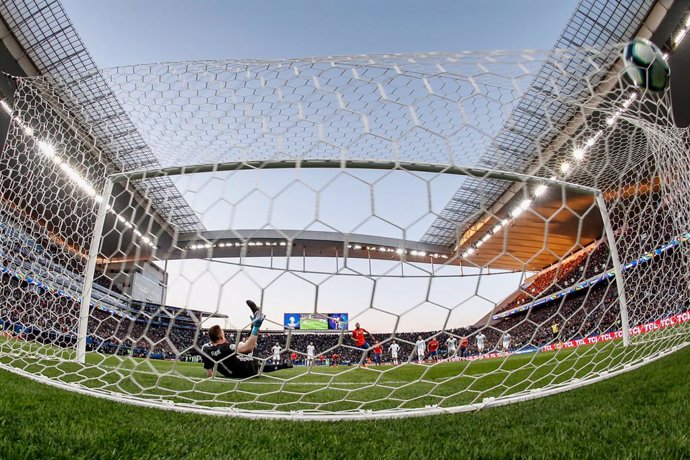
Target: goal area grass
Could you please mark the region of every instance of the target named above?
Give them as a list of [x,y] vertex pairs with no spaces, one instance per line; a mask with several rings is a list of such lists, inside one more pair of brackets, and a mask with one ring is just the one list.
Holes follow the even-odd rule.
[[690,348],[686,348],[631,372],[586,387],[550,397],[469,413],[394,420],[327,422],[310,422],[251,420],[180,413],[136,407],[70,393],[37,383],[0,370],[0,452],[3,458],[204,458],[400,458],[405,455],[415,458],[517,458],[690,458],[690,413],[687,409],[690,399]]

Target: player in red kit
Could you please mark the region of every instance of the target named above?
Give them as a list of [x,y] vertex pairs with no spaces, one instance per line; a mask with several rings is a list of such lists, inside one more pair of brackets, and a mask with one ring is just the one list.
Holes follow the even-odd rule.
[[382,361],[382,356],[383,350],[380,344],[376,343],[373,350],[374,352],[374,361],[376,365],[381,365]]
[[369,349],[370,346],[366,339],[365,335],[368,335],[370,339],[374,342],[373,336],[366,330],[360,327],[360,323],[356,323],[355,328],[352,332],[352,337],[355,342],[355,346],[362,349]]
[[461,340],[460,345],[460,356],[461,358],[466,357],[468,356],[468,352],[467,350],[469,342],[468,338],[464,336]]
[[431,340],[428,344],[428,350],[432,361],[437,361],[438,359],[438,349],[440,345],[440,344],[436,337],[435,337],[431,339]]

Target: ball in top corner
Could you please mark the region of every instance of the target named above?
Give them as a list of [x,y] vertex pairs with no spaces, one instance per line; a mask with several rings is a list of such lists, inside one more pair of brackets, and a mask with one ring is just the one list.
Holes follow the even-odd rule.
[[648,40],[640,38],[636,38],[627,43],[623,50],[623,58],[625,66],[625,72],[635,85],[653,92],[662,92],[668,88],[670,81],[670,68],[660,49],[653,43]]

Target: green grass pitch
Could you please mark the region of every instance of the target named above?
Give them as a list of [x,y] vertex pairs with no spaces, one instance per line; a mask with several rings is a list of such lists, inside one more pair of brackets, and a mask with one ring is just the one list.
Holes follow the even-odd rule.
[[300,321],[300,330],[328,330],[328,323],[326,319],[321,319],[305,318]]
[[4,371],[0,371],[0,458],[343,458],[412,459],[437,458],[636,458],[675,459],[690,457],[690,413],[688,409],[690,389],[690,347],[670,356],[624,375],[580,389],[550,397],[472,413],[394,420],[325,423],[317,422],[258,421],[178,413],[134,407],[66,392],[32,382]]
[[[0,342],[0,362],[67,383],[75,382],[100,391],[131,394],[140,398],[241,410],[318,411],[376,410],[422,408],[429,405],[452,407],[482,402],[484,398],[508,396],[559,384],[577,378],[585,378],[620,367],[620,363],[641,358],[686,336],[687,327],[677,327],[636,339],[642,341],[625,349],[619,341],[553,352],[521,355],[470,362],[454,362],[431,365],[406,364],[401,366],[343,367],[332,368],[319,366],[309,369],[301,366],[256,378],[241,380],[219,378],[207,379],[200,364],[140,359],[88,353],[86,367],[72,361],[73,351],[14,340]],[[54,359],[56,354],[62,356],[63,360]]]
[[[181,403],[249,410],[317,410],[336,411],[366,409],[376,410],[402,408],[416,408],[434,405],[449,407],[480,402],[487,397],[498,397],[538,388],[610,369],[612,365],[625,359],[624,353],[640,353],[646,349],[637,347],[624,351],[619,341],[555,352],[515,355],[507,359],[492,359],[469,362],[440,363],[434,366],[409,364],[399,366],[345,367],[332,368],[319,366],[309,369],[301,366],[256,378],[241,380],[219,378],[207,379],[201,364],[140,359],[88,353],[86,367],[71,361],[58,361],[49,356],[54,353],[68,354],[63,358],[71,358],[72,352],[38,345],[34,343],[8,341],[2,344],[0,351],[5,352],[13,348],[15,353],[0,356],[0,362],[9,363],[35,374],[40,374],[66,382],[79,382],[94,389],[130,394],[149,399],[165,398]],[[32,358],[17,360],[16,356],[24,356],[30,349],[34,354]]]
[[[625,375],[557,396],[471,413],[396,420],[330,422],[260,421],[179,413],[135,407],[62,391],[0,371],[0,458],[365,458],[399,458],[404,455],[422,458],[516,458],[681,458],[690,457],[690,398],[690,347]],[[448,363],[435,366],[406,365],[394,368],[295,368],[278,374],[289,383],[278,383],[267,376],[241,382],[222,379],[204,379],[200,364],[153,361],[89,354],[86,369],[74,363],[35,357],[65,352],[20,341],[0,341],[0,361],[64,381],[81,381],[91,387],[135,394],[144,398],[166,397],[181,402],[246,409],[304,409],[345,410],[355,407],[371,408],[418,407],[428,404],[455,405],[472,402],[474,397],[498,396],[603,370],[630,352],[638,356],[659,341],[677,341],[687,333],[684,327],[650,336],[626,349],[614,342],[558,352],[465,363]],[[26,357],[27,352],[34,353],[34,359]]]
[[[401,366],[343,367],[332,368],[319,366],[309,369],[301,366],[256,378],[241,380],[219,378],[207,379],[201,364],[143,359],[88,353],[86,366],[73,362],[73,351],[16,340],[0,341],[0,362],[67,383],[78,383],[96,390],[133,395],[140,398],[157,400],[164,399],[180,403],[242,410],[327,411],[406,409],[422,408],[431,405],[450,407],[482,402],[486,397],[501,397],[534,390],[620,368],[620,364],[649,355],[659,348],[666,348],[687,334],[686,326],[657,332],[652,336],[636,338],[642,342],[626,348],[618,341],[545,353],[514,355],[506,359],[491,359],[468,362],[454,362],[431,365],[406,364]],[[62,360],[55,359],[55,355],[62,355]]]

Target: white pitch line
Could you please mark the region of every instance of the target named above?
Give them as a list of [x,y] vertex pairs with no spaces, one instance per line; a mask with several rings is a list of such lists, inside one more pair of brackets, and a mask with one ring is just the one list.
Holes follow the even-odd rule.
[[[337,385],[350,385],[373,386],[382,387],[391,384],[407,384],[415,381],[396,381],[374,382],[367,383],[365,382],[334,382],[330,383],[310,382],[305,382],[301,383],[295,382],[280,382],[272,383],[274,382],[256,381],[257,382],[249,381],[245,381],[241,384],[252,385],[289,385],[300,386],[304,385],[311,386],[316,386],[318,385],[326,387]],[[419,384],[424,382],[415,382]]]

